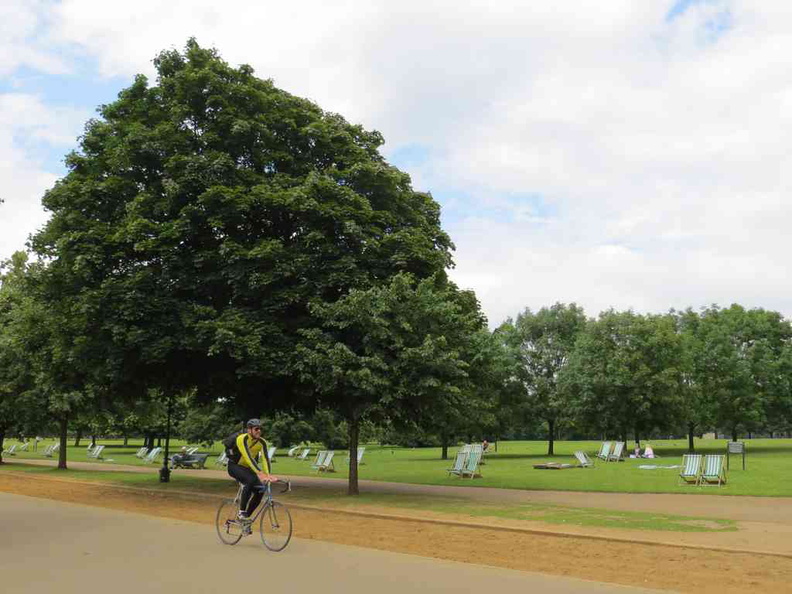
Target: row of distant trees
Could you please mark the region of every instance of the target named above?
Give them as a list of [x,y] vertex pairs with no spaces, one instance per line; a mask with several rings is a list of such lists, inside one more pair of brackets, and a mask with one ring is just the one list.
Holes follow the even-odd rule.
[[528,310],[504,323],[496,332],[515,361],[512,381],[526,410],[542,418],[547,425],[550,454],[558,427],[613,437],[638,440],[651,434],[687,434],[691,450],[694,435],[717,430],[737,439],[740,433],[788,433],[792,424],[792,325],[778,313],[761,309],[746,309],[736,304],[728,308],[710,307],[700,310],[673,311],[660,315],[640,315],[633,312],[605,311],[595,319],[587,319],[581,307],[558,304],[535,312]]

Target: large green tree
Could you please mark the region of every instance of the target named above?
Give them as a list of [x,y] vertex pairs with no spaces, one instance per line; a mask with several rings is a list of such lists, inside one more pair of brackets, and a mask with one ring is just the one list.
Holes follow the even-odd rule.
[[349,494],[358,494],[358,473],[356,456],[361,423],[378,415],[399,420],[420,418],[452,406],[465,407],[474,388],[470,385],[471,343],[485,326],[485,320],[478,309],[469,307],[469,296],[441,278],[437,276],[416,282],[410,274],[397,275],[388,285],[362,290],[355,290],[332,304],[316,306],[316,315],[323,321],[320,328],[302,331],[307,339],[302,348],[302,375],[317,386],[325,403],[342,414],[348,424],[350,456]]
[[564,379],[576,393],[576,407],[581,423],[626,440],[629,431],[633,431],[637,442],[641,435],[655,428],[668,428],[681,417],[682,404],[679,389],[682,351],[679,337],[676,332],[674,322],[670,316],[641,316],[630,311],[620,312],[611,310],[601,313],[598,319],[587,324],[578,341]]
[[583,309],[574,304],[557,303],[550,307],[542,308],[535,313],[528,309],[518,315],[515,320],[508,319],[499,330],[512,351],[515,361],[515,377],[520,386],[525,407],[531,414],[544,420],[547,424],[548,442],[548,454],[553,455],[558,422],[570,414],[571,408],[570,393],[559,379],[568,363],[578,337],[587,324]]
[[747,310],[738,304],[724,309],[713,306],[701,312],[700,334],[702,343],[700,370],[716,426],[728,431],[735,440],[741,431],[750,432],[766,425],[768,412],[787,409],[785,381],[777,375],[783,369],[785,352],[792,335],[789,324],[778,313],[760,309]]
[[215,53],[191,40],[183,51],[164,51],[154,61],[158,75],[153,85],[141,75],[111,103],[100,108],[98,117],[88,122],[78,150],[66,157],[67,175],[48,191],[42,201],[53,217],[32,242],[37,252],[48,260],[49,299],[69,302],[72,309],[88,313],[82,335],[93,342],[92,352],[104,373],[101,385],[119,397],[140,398],[153,387],[169,397],[195,387],[201,399],[232,398],[245,416],[304,398],[310,402],[314,389],[296,379],[299,330],[317,326],[312,305],[332,303],[353,289],[363,290],[386,282],[399,271],[425,278],[450,266],[452,243],[440,227],[439,208],[429,194],[413,191],[408,175],[389,165],[379,152],[383,137],[276,88],[271,81],[256,78],[250,66],[231,67]]

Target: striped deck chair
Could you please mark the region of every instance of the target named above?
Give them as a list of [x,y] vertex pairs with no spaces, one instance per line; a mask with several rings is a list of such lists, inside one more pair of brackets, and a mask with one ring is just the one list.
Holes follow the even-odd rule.
[[457,452],[453,467],[447,470],[449,476],[453,474],[458,476],[462,476],[462,471],[465,466],[466,460],[467,462],[468,452],[461,449]]
[[324,465],[325,459],[328,455],[328,451],[324,450],[320,450],[316,455],[315,459],[311,465],[311,468],[318,470]]
[[599,451],[596,455],[596,457],[601,459],[607,461],[611,450],[611,441],[607,441],[602,443]]
[[324,459],[322,463],[315,469],[319,472],[335,472],[333,460],[335,452],[332,450],[327,451]]
[[473,448],[469,454],[462,470],[461,477],[463,478],[467,476],[471,478],[480,478],[482,476],[479,470],[482,454],[482,450]]
[[88,455],[87,453],[87,458],[91,458],[99,460],[99,459],[103,459],[102,454],[105,447],[104,445],[97,445],[93,450],[89,450]]
[[146,458],[145,457],[148,451],[148,449],[146,446],[142,446],[135,454],[135,456],[140,459]]
[[12,455],[10,456],[16,455],[17,445],[19,444],[14,444],[7,449],[8,450],[3,450],[3,452],[1,453],[8,455]]
[[704,486],[719,486],[726,483],[726,475],[724,465],[724,455],[705,455],[701,472],[699,479],[699,485]]
[[612,451],[608,455],[606,461],[624,461],[624,450],[625,442],[616,442],[613,447]]
[[680,481],[686,484],[698,484],[701,467],[702,456],[697,454],[687,454],[683,456],[681,473],[679,473]]
[[306,460],[308,455],[310,454],[311,450],[310,448],[306,448],[306,449],[302,451],[299,455],[296,456],[296,459],[301,460]]
[[162,447],[155,447],[149,452],[143,460],[146,463],[155,463],[156,459],[162,450]]
[[575,451],[574,456],[578,462],[578,466],[583,468],[594,467],[594,462],[585,452],[581,451]]
[[[365,446],[361,446],[363,447],[358,447],[357,454],[357,465],[359,466],[363,464],[362,459],[363,456],[365,451]],[[347,468],[349,466],[351,461],[349,455],[347,455],[346,458],[346,464]]]

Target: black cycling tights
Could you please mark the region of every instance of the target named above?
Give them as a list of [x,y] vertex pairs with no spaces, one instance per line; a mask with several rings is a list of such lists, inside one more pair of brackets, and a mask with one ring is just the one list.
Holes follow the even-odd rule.
[[250,514],[257,508],[263,496],[262,492],[257,490],[253,492],[252,487],[262,484],[255,472],[248,468],[229,461],[228,466],[228,474],[235,479],[244,485],[240,502],[240,509],[246,511]]

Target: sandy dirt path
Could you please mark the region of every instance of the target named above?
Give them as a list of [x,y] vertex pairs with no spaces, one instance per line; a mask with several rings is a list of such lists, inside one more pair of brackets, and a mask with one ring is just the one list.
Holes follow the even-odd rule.
[[[507,504],[534,503],[609,510],[647,512],[733,520],[738,522],[738,530],[734,532],[676,532],[569,526],[536,522],[513,521],[488,518],[485,523],[551,533],[585,536],[623,542],[647,542],[721,550],[781,555],[792,558],[792,498],[737,497],[700,494],[637,494],[517,490],[480,487],[462,487],[408,484],[373,481],[360,481],[361,492],[396,493],[461,497],[476,501]],[[346,485],[346,480],[321,477],[293,476],[292,483],[297,488],[304,487],[343,490]],[[159,467],[148,467],[78,462],[70,462],[68,466],[73,469],[131,471],[156,475]],[[228,479],[225,470],[206,469],[199,471],[179,471],[194,477]],[[49,460],[13,460],[9,465],[20,462],[54,467],[56,462]],[[438,519],[449,516],[424,513],[423,517]],[[405,511],[379,510],[383,512],[403,515]]]
[[650,590],[464,564],[296,538],[282,554],[265,551],[253,535],[234,547],[221,545],[208,526],[129,513],[0,493],[3,533],[0,543],[0,572],[4,591],[25,594],[56,591],[60,594],[84,594],[92,592],[112,592],[116,594],[150,594],[244,592],[264,587],[265,591],[297,592],[402,594],[406,592],[430,592],[493,591],[503,594],[534,592],[553,594],[589,593],[594,594],[650,594]]

